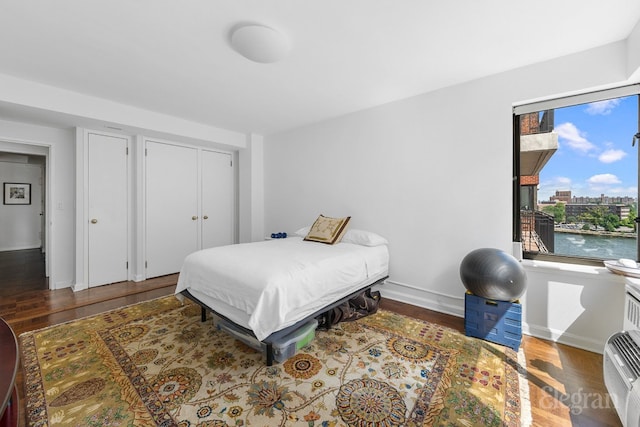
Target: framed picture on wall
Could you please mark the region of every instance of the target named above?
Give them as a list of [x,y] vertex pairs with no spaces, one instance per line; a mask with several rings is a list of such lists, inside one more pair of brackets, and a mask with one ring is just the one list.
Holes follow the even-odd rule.
[[9,183],[5,182],[3,186],[4,191],[3,204],[8,205],[31,205],[31,184],[27,183]]

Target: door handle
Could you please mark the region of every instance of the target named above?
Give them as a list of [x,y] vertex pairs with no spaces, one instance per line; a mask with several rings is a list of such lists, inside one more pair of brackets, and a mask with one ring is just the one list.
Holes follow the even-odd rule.
[[91,224],[95,224],[99,221],[97,219],[91,219]]
[[194,221],[198,219],[198,217],[196,216],[192,216],[192,220],[194,220]]
[[206,214],[203,218],[205,220],[207,220],[209,218]]

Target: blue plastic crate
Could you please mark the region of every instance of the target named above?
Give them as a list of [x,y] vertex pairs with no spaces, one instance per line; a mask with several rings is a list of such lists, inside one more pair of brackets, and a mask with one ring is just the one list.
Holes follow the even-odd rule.
[[465,334],[468,336],[479,338],[492,342],[507,346],[517,351],[520,345],[522,337],[522,311],[520,302],[497,301],[487,299],[467,292],[465,295]]

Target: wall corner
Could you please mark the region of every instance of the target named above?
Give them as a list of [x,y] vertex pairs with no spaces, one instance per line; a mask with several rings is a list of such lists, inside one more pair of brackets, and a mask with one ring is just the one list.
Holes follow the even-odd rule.
[[252,242],[264,239],[264,136],[255,134],[248,134],[246,148],[239,149],[239,213],[238,217],[239,221],[239,239],[240,243]]

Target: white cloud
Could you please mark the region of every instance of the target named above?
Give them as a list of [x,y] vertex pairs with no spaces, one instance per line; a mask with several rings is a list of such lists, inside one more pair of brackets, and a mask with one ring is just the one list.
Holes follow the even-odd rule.
[[612,99],[610,100],[605,100],[591,103],[587,105],[586,112],[591,115],[606,115],[610,114],[615,107],[620,103],[620,99]]
[[608,188],[608,193],[624,196],[637,197],[638,191],[637,187],[636,187],[630,186],[632,187],[613,187],[609,189]]
[[622,183],[615,175],[608,173],[604,173],[599,175],[594,175],[587,180],[588,190],[586,194],[621,194],[614,190],[615,186]]
[[599,155],[598,160],[604,163],[612,163],[620,160],[626,156],[627,154],[625,151],[617,149],[608,149]]
[[585,153],[596,148],[597,147],[586,139],[583,132],[581,132],[573,123],[567,122],[556,126],[554,130],[563,141],[567,143],[570,148]]
[[592,185],[603,185],[620,184],[621,182],[616,175],[610,174],[602,174],[594,175],[587,180],[588,183]]

